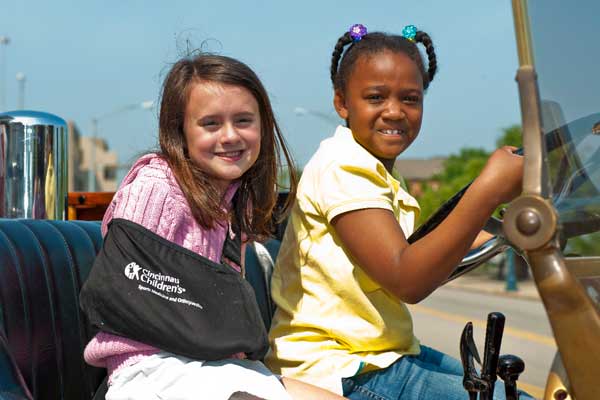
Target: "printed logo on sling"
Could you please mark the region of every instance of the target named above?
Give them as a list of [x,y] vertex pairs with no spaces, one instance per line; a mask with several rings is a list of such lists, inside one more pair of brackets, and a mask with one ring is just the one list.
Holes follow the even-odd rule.
[[124,274],[130,280],[136,280],[149,285],[157,289],[167,293],[181,294],[187,290],[179,285],[179,279],[171,276],[153,272],[147,269],[140,267],[135,261],[125,265]]

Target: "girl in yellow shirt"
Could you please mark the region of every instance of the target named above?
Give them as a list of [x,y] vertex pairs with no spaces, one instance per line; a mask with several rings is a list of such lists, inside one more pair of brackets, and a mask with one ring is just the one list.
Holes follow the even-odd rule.
[[[338,39],[332,56],[331,77],[334,88],[334,107],[348,127],[338,127],[333,137],[325,140],[305,168],[298,188],[297,197],[283,240],[272,281],[272,296],[278,307],[270,331],[271,350],[265,361],[274,371],[322,386],[352,399],[463,399],[468,397],[462,386],[462,367],[457,360],[420,344],[413,334],[412,320],[405,304],[414,304],[424,299],[446,279],[467,252],[495,208],[518,195],[522,184],[523,160],[509,147],[498,149],[491,156],[481,174],[471,185],[450,215],[433,231],[413,244],[407,242],[419,210],[417,202],[404,190],[392,171],[395,160],[416,138],[421,127],[424,93],[433,79],[437,68],[436,56],[430,36],[412,26],[405,27],[402,36],[368,32],[358,23]],[[424,45],[429,63],[424,63],[415,43]],[[504,398],[504,388],[499,384],[495,392],[498,398]]]

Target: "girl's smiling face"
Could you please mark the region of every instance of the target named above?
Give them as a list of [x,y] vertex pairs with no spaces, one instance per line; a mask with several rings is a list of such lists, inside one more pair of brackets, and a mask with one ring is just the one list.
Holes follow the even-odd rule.
[[423,78],[417,64],[405,54],[385,50],[378,53],[361,56],[350,73],[344,92],[336,91],[334,98],[334,105],[340,117],[347,121],[356,141],[382,162],[388,171],[392,170],[396,157],[406,149],[417,136],[421,126],[423,109]]
[[239,178],[256,162],[260,151],[261,133],[261,121],[258,103],[251,93],[246,88],[213,82],[200,81],[192,84],[188,97],[185,113],[183,128],[189,156],[193,163],[214,179],[224,192],[230,182]]

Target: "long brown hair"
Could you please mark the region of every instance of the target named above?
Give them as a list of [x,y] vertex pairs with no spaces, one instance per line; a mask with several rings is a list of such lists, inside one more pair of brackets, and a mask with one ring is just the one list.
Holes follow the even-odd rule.
[[251,93],[258,103],[261,122],[261,140],[258,160],[241,177],[233,214],[239,217],[240,228],[253,240],[270,235],[274,230],[272,214],[275,207],[279,188],[277,177],[278,170],[282,167],[280,153],[284,155],[290,175],[289,195],[283,210],[287,211],[295,196],[297,181],[293,162],[274,115],[266,90],[257,76],[247,65],[230,57],[208,54],[202,54],[181,59],[172,66],[163,84],[159,120],[159,142],[162,155],[169,164],[188,202],[194,217],[201,226],[208,229],[213,228],[217,221],[223,221],[227,216],[221,207],[221,199],[220,194],[210,177],[190,160],[183,129],[186,106],[193,82],[213,82],[243,87]]

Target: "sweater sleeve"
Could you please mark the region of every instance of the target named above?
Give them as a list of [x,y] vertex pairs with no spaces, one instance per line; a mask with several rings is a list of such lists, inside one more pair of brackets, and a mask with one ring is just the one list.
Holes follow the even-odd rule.
[[103,218],[102,227],[102,234],[106,233],[108,223],[114,218],[126,219],[139,224],[153,232],[169,239],[174,229],[174,221],[181,208],[176,206],[178,202],[173,193],[173,189],[169,183],[162,180],[142,176],[137,178],[132,182],[120,188]]

